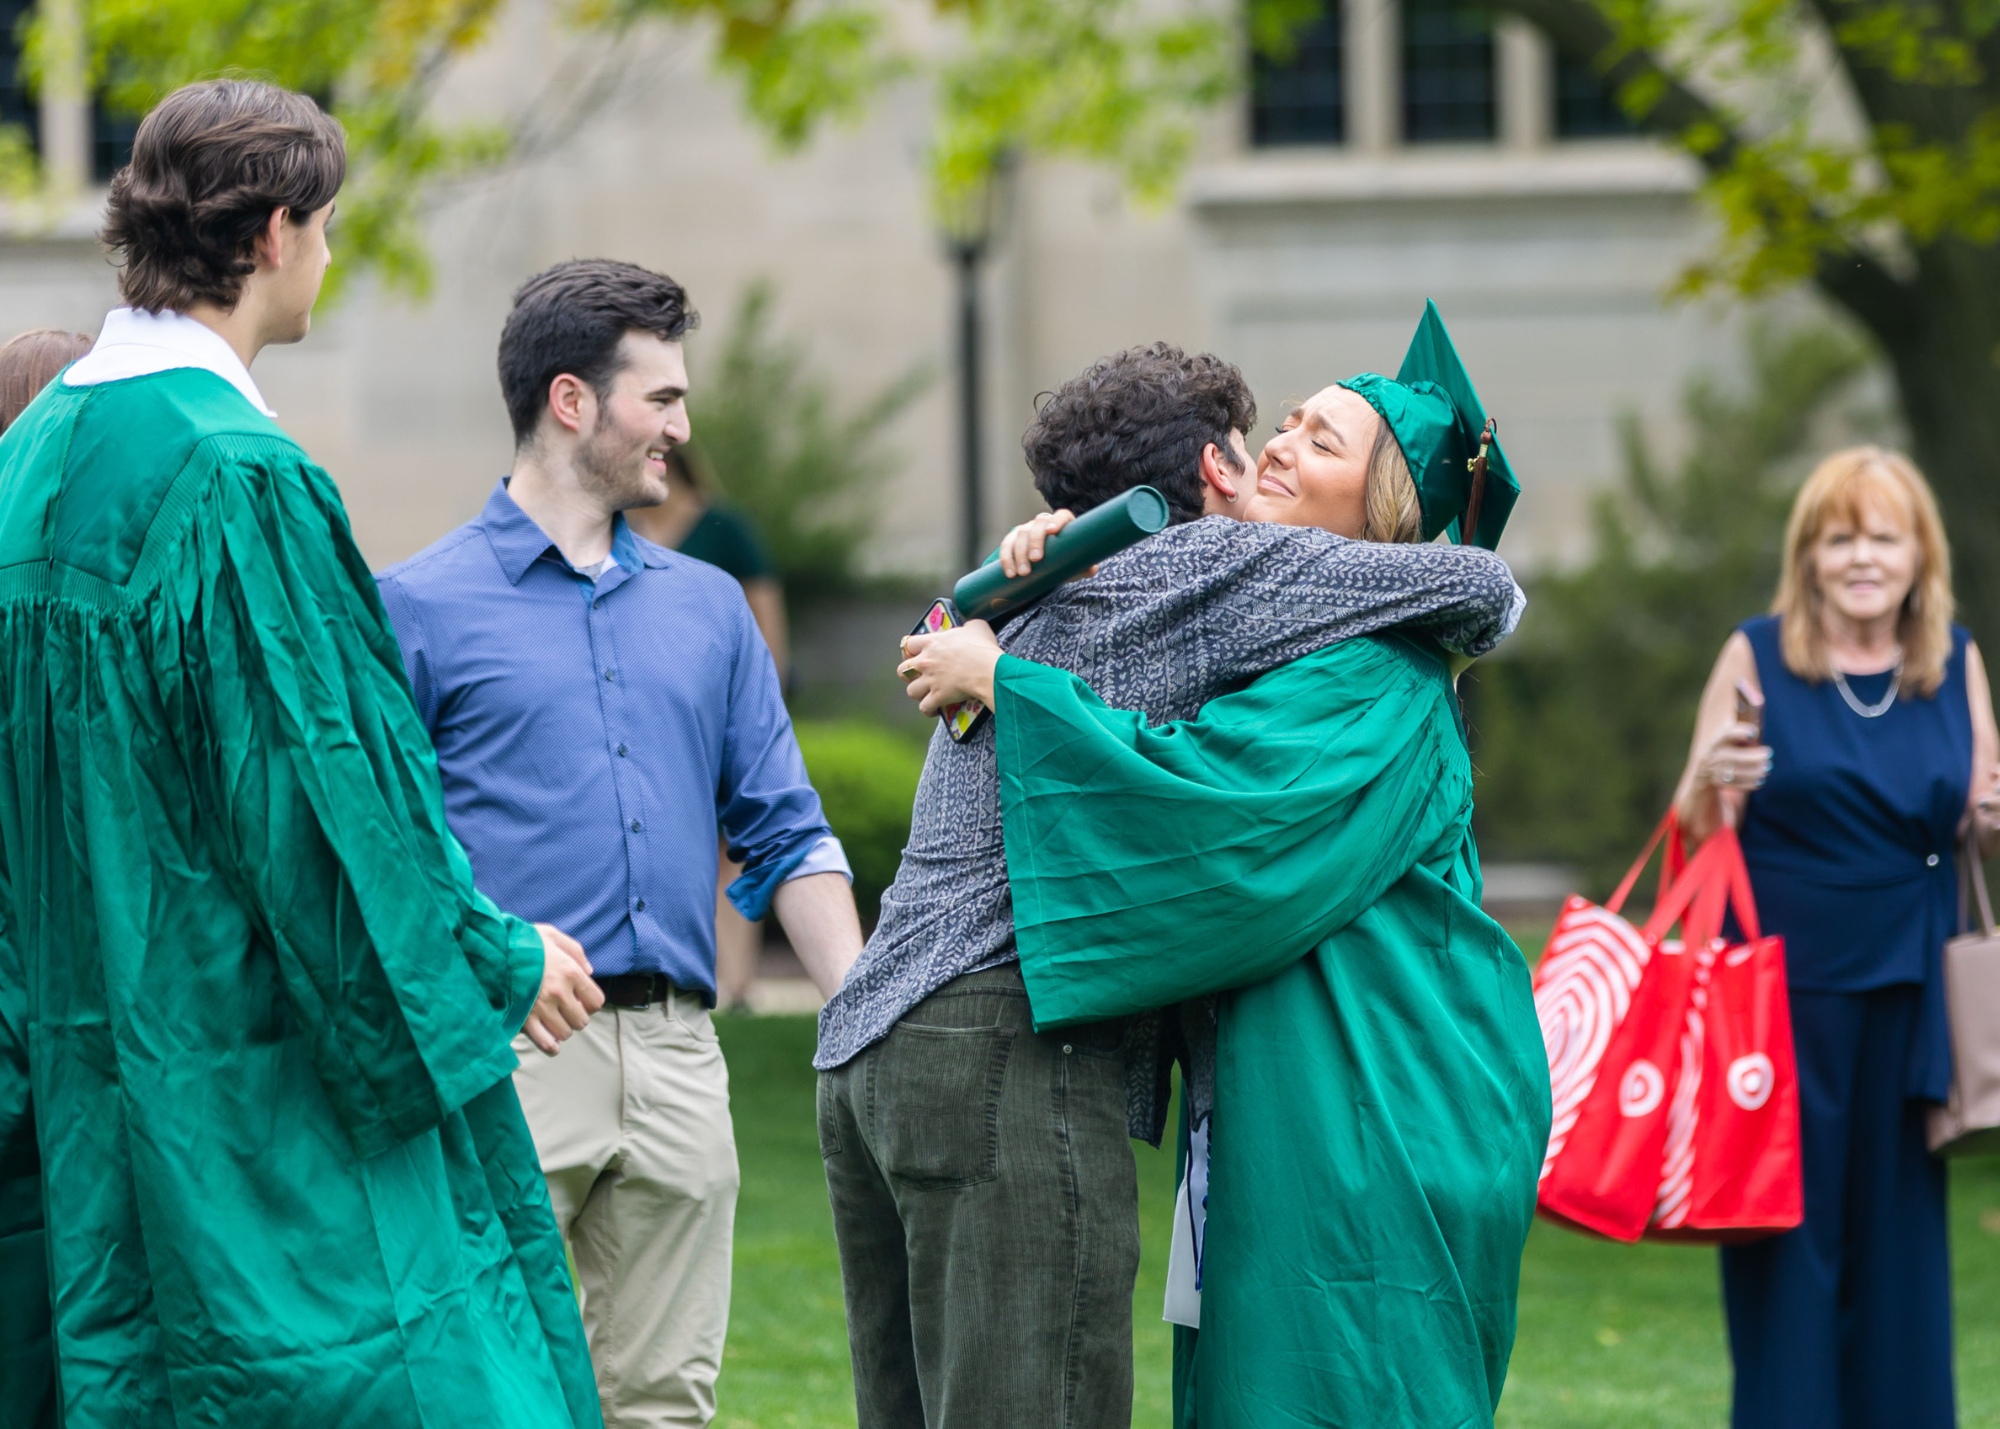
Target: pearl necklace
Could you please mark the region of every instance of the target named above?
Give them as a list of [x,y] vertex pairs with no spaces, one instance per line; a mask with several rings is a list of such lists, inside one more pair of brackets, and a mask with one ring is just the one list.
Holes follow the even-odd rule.
[[1904,665],[1903,655],[1899,653],[1891,672],[1887,693],[1874,705],[1866,705],[1856,697],[1842,672],[1835,668],[1833,678],[1837,689],[1844,701],[1855,714],[1865,719],[1873,719],[1884,715],[1895,702]]

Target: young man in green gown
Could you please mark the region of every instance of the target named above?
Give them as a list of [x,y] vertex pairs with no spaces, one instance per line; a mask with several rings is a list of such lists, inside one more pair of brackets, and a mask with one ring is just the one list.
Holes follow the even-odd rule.
[[[1286,1426],[1466,1426],[1492,1423],[1514,1337],[1519,1258],[1532,1217],[1550,1110],[1546,1064],[1523,955],[1481,908],[1471,773],[1449,667],[1434,645],[1398,634],[1354,639],[1306,656],[1206,705],[1196,718],[1152,727],[1142,714],[1108,709],[1076,675],[1004,654],[973,626],[952,634],[973,677],[935,664],[925,695],[991,699],[1017,942],[1037,1029],[1117,1016],[1213,995],[1212,1088],[1189,1099],[1213,1108],[1194,1138],[1207,1147],[1206,1196],[1181,1209],[1175,1235],[1199,1237],[1198,1259],[1175,1244],[1177,1299],[1175,1421],[1185,1429],[1282,1429]],[[1368,374],[1340,385],[1371,407],[1406,459],[1428,539],[1451,526],[1489,547],[1497,542],[1516,488],[1434,308],[1396,381]]]
[[0,720],[0,1209],[0,1421],[127,1429],[180,1425],[544,1429],[600,1423],[587,1351],[543,1182],[510,1079],[519,1028],[550,1054],[602,1000],[573,941],[505,915],[477,891],[444,818],[439,776],[377,594],[331,481],[274,422],[247,370],[262,346],[303,338],[328,259],[324,229],[345,170],[342,133],[311,99],[261,84],[221,80],[178,90],[148,116],[111,191],[105,240],[121,259],[122,297],[98,341],[0,439]]

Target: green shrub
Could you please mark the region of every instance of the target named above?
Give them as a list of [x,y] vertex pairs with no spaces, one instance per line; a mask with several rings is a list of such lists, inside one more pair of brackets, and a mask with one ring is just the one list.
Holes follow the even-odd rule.
[[834,833],[841,840],[854,873],[854,892],[864,923],[872,925],[878,915],[880,897],[896,873],[909,833],[912,808],[925,756],[925,742],[883,726],[860,721],[796,721],[796,734],[809,774]]

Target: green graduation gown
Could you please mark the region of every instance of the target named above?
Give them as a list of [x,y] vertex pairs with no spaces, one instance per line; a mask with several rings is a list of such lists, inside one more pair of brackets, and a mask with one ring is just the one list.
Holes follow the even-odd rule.
[[1177,1331],[1177,1423],[1205,1429],[1490,1425],[1514,1339],[1519,1260],[1530,1224],[1550,1116],[1549,1082],[1525,959],[1480,907],[1470,768],[1447,670],[1435,656],[1395,637],[1352,640],[1304,658],[1206,706],[1198,718],[1149,729],[1142,715],[1110,710],[1074,675],[1007,657],[999,665],[994,713],[1018,951],[1038,1027],[1123,1015],[1223,992],[1219,1005],[1200,1332]]
[[511,1085],[511,1039],[537,994],[543,961],[537,933],[475,892],[465,856],[446,828],[439,776],[379,600],[332,483],[282,431],[215,374],[185,369],[73,390],[54,383],[0,440],[0,1277],[0,1397],[8,1423],[47,1422],[55,1408],[31,1401],[53,1369],[67,1429],[204,1425],[533,1429],[601,1423],[583,1332],[534,1150]]

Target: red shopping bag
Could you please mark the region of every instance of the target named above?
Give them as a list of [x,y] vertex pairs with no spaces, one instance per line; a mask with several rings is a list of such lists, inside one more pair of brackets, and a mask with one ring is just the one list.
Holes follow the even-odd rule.
[[[1753,1238],[1798,1224],[1801,1218],[1796,1089],[1780,940],[1760,938],[1748,877],[1733,829],[1723,829],[1687,861],[1670,813],[1606,906],[1573,897],[1565,905],[1536,974],[1535,994],[1551,1068],[1554,1115],[1538,1201],[1543,1215],[1624,1242],[1647,1236],[1711,1241]],[[1661,893],[1645,926],[1636,930],[1619,912],[1661,838],[1669,839]],[[1747,941],[1730,948],[1721,938],[1725,909],[1733,908]],[[1678,922],[1685,936],[1677,943],[1664,937]]]
[[1684,1076],[1693,1071],[1694,1089],[1677,1094],[1676,1106],[1686,1105],[1685,1126],[1671,1121],[1659,1198],[1646,1237],[1714,1243],[1751,1240],[1799,1225],[1803,1215],[1798,1086],[1790,1028],[1782,940],[1760,936],[1747,874],[1733,830],[1725,829],[1730,899],[1746,941],[1726,947],[1718,937],[1703,955],[1689,1009]]

